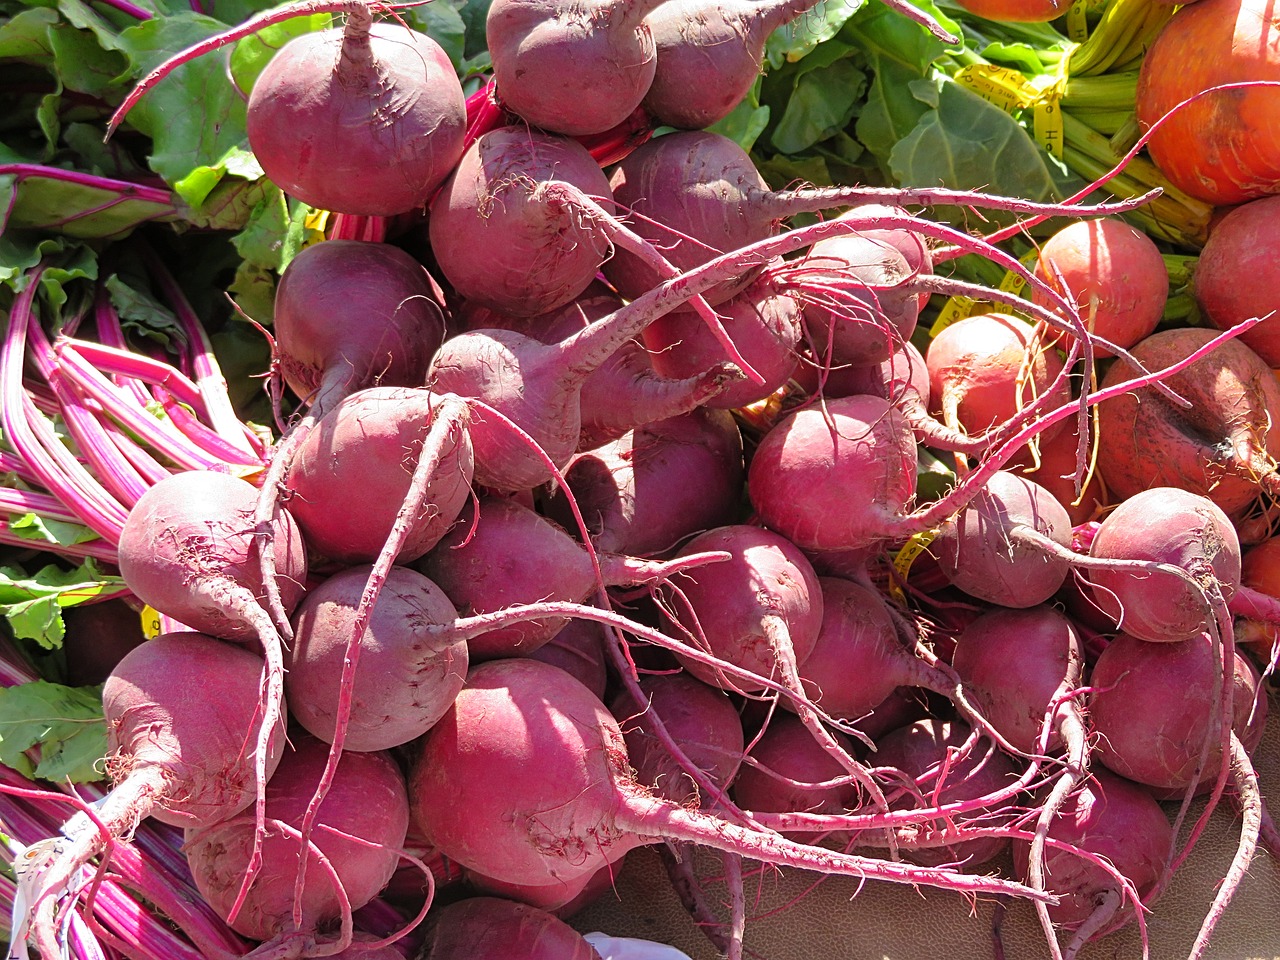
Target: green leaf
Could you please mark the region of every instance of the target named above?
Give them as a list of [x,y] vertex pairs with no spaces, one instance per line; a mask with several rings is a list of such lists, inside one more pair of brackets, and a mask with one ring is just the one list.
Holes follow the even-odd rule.
[[9,532],[24,538],[62,546],[67,546],[98,539],[98,535],[87,526],[59,521],[33,514],[28,514],[8,520]]
[[69,570],[50,564],[30,576],[18,567],[0,565],[0,608],[18,638],[33,640],[45,649],[55,649],[61,646],[65,631],[61,615],[62,608],[90,601],[106,593],[115,592],[122,588],[124,582],[117,576],[104,574],[91,559],[87,559],[77,569]]
[[54,70],[67,89],[103,99],[118,99],[123,95],[124,85],[123,75],[128,67],[127,59],[115,49],[104,49],[99,39],[91,32],[62,24],[49,31],[49,39],[54,60]]
[[[776,154],[760,166],[760,171],[767,183],[777,188],[783,188],[790,184],[803,183],[818,186],[828,186],[833,182],[825,160],[821,157],[794,157],[783,154]],[[796,217],[792,221],[801,222],[802,218]]]
[[38,125],[45,139],[45,147],[41,157],[44,162],[53,158],[60,137],[61,127],[62,86],[59,81],[57,90],[42,97],[39,104],[36,115]]
[[0,60],[15,60],[44,65],[52,61],[53,55],[48,38],[49,29],[59,21],[58,12],[45,8],[34,8],[19,13],[0,25]]
[[1029,77],[1047,72],[1048,68],[1039,55],[1037,49],[1022,43],[996,43],[988,44],[980,54],[985,59],[1018,69]]
[[119,29],[100,12],[81,0],[57,0],[57,8],[69,24],[77,29],[90,32],[104,50],[119,50]]
[[307,236],[306,221],[313,209],[299,201],[289,199],[276,188],[267,194],[254,210],[245,228],[231,240],[238,253],[247,261],[261,267],[282,271],[303,246]]
[[482,54],[487,58],[486,26],[487,15],[491,0],[464,0],[457,8],[465,27],[465,42],[464,55],[469,60],[474,60]]
[[918,450],[917,479],[917,497],[922,502],[931,502],[939,499],[957,484],[957,477],[951,466],[921,446]]
[[103,143],[101,124],[78,122],[64,125],[62,139],[76,168],[90,173],[114,178],[134,180],[149,175],[145,168],[134,163],[132,157],[125,152],[116,150],[114,143],[109,144]]
[[269,268],[245,259],[239,265],[232,283],[228,286],[228,291],[244,314],[265,327],[272,327],[274,314],[275,273]]
[[[73,280],[95,280],[97,276],[97,257],[95,252],[82,244],[66,245],[59,257],[44,270],[40,279],[40,292],[46,311],[45,319],[55,330],[62,325],[63,306],[72,301]],[[78,291],[78,298],[86,297],[89,293],[82,289]]]
[[[0,234],[0,282],[8,286],[15,292],[19,292],[26,286],[28,271],[39,263],[43,257],[56,254],[68,246],[67,240],[20,233],[12,230],[2,230]],[[0,177],[0,204],[9,202],[4,191],[13,184],[13,177]]]
[[772,133],[771,142],[782,153],[801,153],[843,129],[851,120],[867,88],[867,76],[851,59],[839,59],[829,65],[805,71],[796,79],[794,91],[787,102],[786,109]]
[[281,270],[290,224],[288,201],[282,191],[274,189],[269,191],[255,204],[243,228],[231,241],[244,262],[264,269]]
[[332,15],[325,13],[293,18],[264,28],[256,33],[237,42],[232,51],[230,61],[230,71],[235,85],[245,96],[251,91],[255,81],[274,55],[288,42],[298,36],[328,28],[332,22]]
[[[259,13],[281,6],[280,0],[211,0],[205,0],[203,6],[211,16],[227,24],[238,24]],[[189,0],[166,0],[175,5],[175,9],[190,9]]]
[[184,341],[186,336],[175,314],[146,290],[130,283],[118,274],[113,274],[105,280],[104,285],[125,329],[134,332],[166,346],[172,341]]
[[[228,381],[228,391],[233,405],[245,421],[244,411],[247,406],[266,401],[262,377],[271,365],[270,348],[266,336],[246,322],[236,322],[225,327],[210,337],[220,368]],[[261,321],[255,313],[248,313],[256,320]],[[269,410],[264,410],[265,415],[270,416]]]
[[[128,115],[127,122],[154,141],[149,161],[152,169],[171,183],[177,183],[199,166],[214,166],[234,147],[246,147],[244,101],[227,76],[225,54],[214,51],[176,68],[144,96]],[[120,33],[121,43],[135,73],[146,73],[174,54],[224,30],[226,25],[204,15],[181,12],[145,21]]]
[[[905,186],[941,186],[963,190],[976,190],[1037,201],[1062,199],[1074,180],[1035,143],[1023,127],[1005,112],[958,84],[945,79],[934,81],[919,81],[911,85],[912,92],[929,108],[916,127],[893,148],[889,162],[896,181]],[[935,210],[935,215],[963,223],[963,212]],[[1014,215],[992,212],[989,217],[996,223],[1009,223]]]
[[247,224],[257,204],[274,188],[265,178],[264,173],[255,156],[248,150],[238,146],[232,148],[213,166],[199,166],[174,184],[175,192],[190,206],[185,216],[197,226],[214,229],[239,230]]
[[57,170],[51,169],[47,175],[27,175],[20,182],[13,176],[0,177],[0,202],[11,204],[9,226],[16,229],[30,229],[57,233],[81,239],[122,237],[144,223],[158,219],[174,218],[177,210],[172,203],[125,195],[116,189],[61,179]]
[[7,286],[15,293],[24,290],[30,282],[32,268],[44,260],[48,265],[40,277],[40,290],[46,311],[45,319],[55,328],[60,324],[62,308],[70,297],[64,286],[78,279],[96,279],[97,271],[96,254],[88,248],[67,238],[42,236],[28,232],[11,229],[0,232],[0,284]]
[[406,21],[440,45],[456,69],[461,66],[466,56],[466,39],[467,25],[457,6],[449,0],[434,0],[422,6],[407,8],[401,13]]
[[[856,136],[887,170],[889,154],[895,145],[915,127],[927,109],[909,90],[908,84],[932,74],[932,62],[946,51],[944,45],[919,25],[879,4],[873,4],[865,8],[842,28],[841,39],[858,45],[867,59],[873,79],[855,126]],[[951,30],[955,25],[949,18],[942,17],[940,22]],[[936,13],[931,4],[922,2],[915,5]]]
[[796,61],[806,56],[820,44],[834,37],[851,17],[863,7],[867,0],[824,0],[811,10],[776,29],[766,41],[765,60],[772,69],[779,69],[784,63]]
[[[26,776],[55,781],[89,782],[103,779],[105,772],[100,766],[107,753],[107,736],[99,688],[75,688],[40,680],[0,690],[0,761]],[[41,759],[33,765],[26,751],[39,746]]]

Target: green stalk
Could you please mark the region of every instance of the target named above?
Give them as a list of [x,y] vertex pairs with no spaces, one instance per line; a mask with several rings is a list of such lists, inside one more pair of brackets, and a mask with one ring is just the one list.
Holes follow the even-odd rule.
[[[1129,177],[1145,185],[1148,189],[1158,187],[1164,191],[1164,197],[1173,199],[1207,220],[1213,211],[1212,205],[1191,197],[1172,184],[1154,163],[1140,156],[1134,156],[1127,164],[1124,173]],[[1073,115],[1064,111],[1064,132],[1068,140],[1099,162],[1113,167],[1120,162],[1123,155],[1113,150],[1110,140],[1086,125]]]
[[1112,137],[1125,132],[1135,117],[1131,106],[1128,110],[1100,109],[1072,110],[1072,115],[1077,119],[1085,123],[1089,128],[1106,137]]
[[[1109,142],[1113,151],[1119,156],[1129,152],[1138,141],[1143,133],[1136,117],[1136,112],[1131,110],[1125,122],[1110,133]],[[1094,127],[1101,132],[1105,132],[1099,127]]]
[[[1184,246],[1190,245],[1197,246],[1204,242],[1204,227],[1197,222],[1181,204],[1161,195],[1145,206],[1125,214],[1153,238]],[[1100,162],[1093,157],[1076,149],[1069,141],[1065,149],[1065,161],[1072,170],[1088,180],[1095,180],[1106,174],[1114,165]],[[1118,197],[1131,197],[1143,194],[1149,189],[1147,185],[1122,173],[1107,181],[1102,189]]]
[[1172,16],[1174,7],[1167,4],[1152,4],[1148,9],[1147,15],[1136,33],[1115,61],[1115,69],[1137,68],[1151,45]]
[[1134,46],[1149,43],[1155,32],[1148,21],[1154,5],[1153,0],[1113,0],[1086,41],[1074,51],[1069,64],[1069,73],[1073,76],[1083,76],[1104,73],[1121,63],[1124,56],[1131,59]]
[[1069,75],[1061,103],[1063,107],[1074,111],[1082,109],[1124,109],[1132,112],[1135,103],[1138,74],[1136,70],[1127,72],[1088,76]]
[[1200,256],[1196,255],[1166,253],[1162,256],[1170,279],[1171,290],[1175,290],[1188,287],[1194,274],[1195,267]]

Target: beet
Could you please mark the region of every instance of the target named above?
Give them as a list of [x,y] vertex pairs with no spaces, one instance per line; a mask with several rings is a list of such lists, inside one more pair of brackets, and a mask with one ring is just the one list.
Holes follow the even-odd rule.
[[[1098,407],[1098,468],[1111,495],[1118,501],[1153,487],[1176,487],[1208,497],[1233,519],[1242,516],[1263,491],[1280,492],[1280,481],[1273,463],[1280,454],[1280,432],[1270,428],[1280,420],[1280,385],[1265,362],[1246,345],[1234,340],[1224,342],[1180,372],[1168,377],[1162,382],[1190,404],[1180,407],[1150,386],[1102,402]],[[1180,328],[1157,332],[1132,348],[1133,357],[1152,372],[1185,359],[1217,335],[1216,329]],[[1131,363],[1117,358],[1101,381],[1104,388],[1133,378],[1137,372]]]
[[950,582],[975,598],[1013,608],[1031,607],[1045,602],[1059,590],[1069,571],[1067,559],[1047,553],[1039,543],[1019,537],[1020,531],[1028,530],[1057,542],[1064,549],[1071,545],[1071,522],[1066,510],[1051,493],[1035,482],[1006,471],[997,471],[989,478],[983,488],[957,516],[944,522],[930,547]]
[[431,205],[429,224],[432,251],[443,275],[460,296],[513,316],[537,316],[570,302],[586,290],[610,252],[609,241],[574,209],[546,204],[536,195],[539,185],[553,180],[571,183],[588,196],[608,202],[612,195],[606,177],[584,147],[570,139],[519,127],[503,127],[484,134],[471,145]]
[[[1143,788],[1105,771],[1099,771],[1071,797],[1049,827],[1049,837],[1079,847],[1095,855],[1104,857],[1135,886],[1145,905],[1151,905],[1150,896],[1165,869],[1174,838],[1172,828],[1160,805]],[[1062,898],[1060,903],[1047,907],[1054,924],[1072,931],[1092,916],[1106,894],[1120,894],[1116,880],[1102,868],[1069,851],[1049,848],[1046,854],[1047,887]],[[1021,878],[1027,875],[1028,843],[1016,840],[1013,845],[1015,869]],[[1134,904],[1126,901],[1122,912],[1132,917]],[[1118,899],[1110,907],[1114,911],[1120,908]]]
[[666,0],[652,10],[646,18],[657,49],[657,66],[643,105],[658,123],[698,131],[726,117],[748,93],[761,72],[765,41],[776,28],[810,10],[815,0],[773,0],[767,3],[728,0],[709,6],[696,0]]
[[647,675],[640,680],[639,688],[646,701],[642,707],[636,707],[629,696],[621,694],[611,702],[611,710],[622,730],[637,780],[656,794],[685,806],[713,807],[713,798],[703,796],[697,784],[674,759],[653,730],[652,715],[656,715],[687,757],[716,786],[726,789],[739,772],[744,748],[743,730],[736,706],[722,691],[701,682],[686,673]]
[[[352,705],[343,740],[343,749],[368,752],[397,747],[419,736],[440,718],[463,684],[469,660],[465,641],[443,641],[422,631],[424,624],[449,623],[458,613],[439,587],[411,568],[392,566],[359,640],[359,661],[351,693]],[[344,661],[370,568],[364,565],[345,568],[312,588],[294,615],[294,641],[286,659],[285,688],[293,717],[312,735],[330,744],[334,739]]]
[[[319,808],[319,819],[310,840],[329,863],[353,910],[365,905],[385,887],[395,869],[408,831],[409,813],[404,777],[389,754],[349,752],[341,755],[332,784]],[[285,754],[267,789],[268,817],[294,829],[293,834],[272,824],[262,847],[263,864],[240,911],[228,924],[245,936],[264,941],[281,934],[291,935],[294,895],[301,850],[297,832],[327,763],[330,748],[316,739],[295,737],[295,749]],[[186,831],[184,848],[198,891],[220,916],[228,919],[250,860],[253,837],[253,821],[240,818]],[[302,904],[303,931],[327,933],[342,917],[342,906],[332,880],[315,852],[309,852]],[[324,827],[351,835],[354,839],[339,836]]]
[[[423,388],[371,387],[344,398],[300,442],[285,479],[289,505],[313,550],[342,563],[373,563],[379,555],[409,490],[419,457],[435,431],[448,430],[441,440],[441,459],[427,480],[425,499],[396,558],[405,564],[421,556],[434,546],[454,522],[471,492],[474,458],[468,430],[452,430],[439,414],[442,397]],[[360,509],[351,509],[352,490],[361,490]]]
[[[968,740],[972,730],[962,722],[928,718],[889,733],[878,739],[875,760],[876,766],[896,768],[917,782],[928,806],[949,804],[984,797],[1008,786],[1019,778],[1012,760],[985,739],[958,761],[950,755]],[[1000,836],[957,841],[946,845],[903,850],[907,860],[925,865],[960,864],[967,869],[977,868],[1000,854],[1009,842]],[[966,822],[976,822],[983,826],[992,826],[1012,817],[994,817],[990,811],[980,809],[975,812],[952,817],[949,821],[925,827],[916,838],[925,840],[935,834],[962,836]],[[908,794],[894,804],[895,809],[909,809],[918,802]]]
[[400,24],[373,24],[369,8],[352,6],[344,28],[303,34],[288,42],[270,61],[255,81],[247,108],[246,125],[250,146],[270,180],[312,207],[349,214],[391,216],[423,207],[462,155],[466,121],[464,98],[457,73],[437,42]]
[[623,122],[634,112],[650,87],[656,66],[654,41],[645,17],[661,0],[492,0],[486,19],[486,39],[492,60],[498,95],[506,107],[532,126],[567,135],[601,134]]
[[[638,427],[613,442],[576,455],[565,475],[597,549],[637,556],[657,556],[673,550],[682,539],[706,529],[732,523],[739,518],[739,502],[744,474],[741,433],[729,412],[703,409]],[[550,514],[572,530],[571,515],[563,496],[557,495],[548,508]]]
[[331,240],[306,246],[285,268],[276,289],[273,326],[281,373],[293,392],[310,403],[313,416],[320,417],[344,396],[366,387],[410,387],[422,384],[431,358],[445,338],[446,326],[439,289],[424,267],[405,251],[387,244],[348,240]]
[[1209,627],[1213,617],[1202,590],[1214,581],[1224,600],[1230,601],[1241,581],[1241,549],[1236,533],[1226,515],[1209,498],[1177,488],[1158,487],[1130,496],[1106,516],[1093,539],[1089,555],[1099,559],[1148,561],[1172,565],[1184,571],[1195,583],[1188,583],[1172,572],[1090,567],[1086,574],[1091,598],[1100,610],[1129,634],[1150,642],[1176,642],[1193,638]]

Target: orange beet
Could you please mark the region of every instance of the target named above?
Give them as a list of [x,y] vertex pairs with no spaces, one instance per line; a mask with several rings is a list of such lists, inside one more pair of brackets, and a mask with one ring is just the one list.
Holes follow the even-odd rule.
[[[1174,185],[1189,194],[1214,205],[1235,203],[1280,191],[1280,127],[1274,120],[1280,105],[1280,87],[1263,86],[1207,95],[1179,112],[1157,130],[1148,143],[1149,154]],[[1214,85],[1250,80],[1280,81],[1280,25],[1275,22],[1272,0],[1203,0],[1176,13],[1146,54],[1140,74],[1136,102],[1137,118],[1145,129],[1185,99]]]
[[1071,0],[958,0],[959,5],[970,12],[987,19],[1006,22],[1045,22],[1065,14],[1071,5]]

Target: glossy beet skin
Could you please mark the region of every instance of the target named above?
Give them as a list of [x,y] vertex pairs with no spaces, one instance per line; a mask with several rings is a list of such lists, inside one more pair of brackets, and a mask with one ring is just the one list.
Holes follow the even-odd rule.
[[[386,886],[399,861],[410,821],[404,777],[388,753],[344,752],[318,815],[311,841],[328,860],[353,910],[367,904]],[[329,755],[329,746],[306,736],[294,738],[294,748],[286,753],[267,787],[268,832],[262,846],[262,867],[241,910],[230,926],[245,936],[264,941],[290,929],[301,845],[297,836],[269,823],[276,819],[297,831],[316,790]],[[241,816],[207,828],[187,830],[184,848],[198,891],[220,916],[227,918],[239,892],[254,843],[253,817]],[[303,929],[310,933],[332,930],[341,914],[341,903],[331,878],[313,851],[308,854],[302,901]],[[324,827],[358,838],[347,839]]]
[[[975,436],[1005,422],[1048,391],[1064,364],[1057,351],[1035,337],[1031,326],[1006,314],[981,314],[958,320],[933,337],[925,354],[930,380],[931,403],[944,422]],[[1051,407],[1070,400],[1070,388],[1064,381],[1052,398]],[[1049,437],[1061,427],[1056,424],[1042,434]]]
[[[437,414],[441,397],[423,388],[372,387],[347,396],[317,423],[299,446],[286,478],[289,500],[310,547],[327,558],[345,563],[373,563],[381,552],[410,486],[417,461]],[[468,431],[462,430],[446,436],[440,466],[429,476],[423,508],[411,521],[411,528],[397,559],[404,564],[418,558],[436,544],[454,522],[471,492],[473,454]],[[359,491],[360,509],[352,509],[352,491]]]
[[[1152,644],[1122,633],[1102,652],[1092,673],[1088,712],[1098,736],[1093,755],[1107,768],[1133,781],[1180,796],[1188,786],[1203,790],[1215,781],[1224,755],[1216,706],[1220,682],[1219,658],[1207,634],[1176,643]],[[1267,697],[1258,698],[1258,672],[1237,652],[1234,661],[1231,727],[1248,751],[1258,746],[1267,712]],[[1199,767],[1202,749],[1208,746],[1203,768]]]
[[[1090,547],[1091,556],[1101,559],[1152,561],[1172,565],[1185,571],[1199,584],[1215,580],[1224,600],[1231,600],[1241,580],[1241,548],[1235,530],[1226,515],[1210,499],[1181,489],[1160,487],[1130,496],[1105,518]],[[1191,639],[1209,627],[1211,615],[1202,590],[1171,573],[1091,568],[1086,573],[1094,603],[1126,632],[1149,642],[1176,642]]]
[[677,762],[654,731],[654,715],[661,720],[668,733],[695,766],[706,773],[709,780],[720,787],[727,787],[739,772],[744,748],[744,736],[737,706],[724,692],[699,681],[687,673],[645,675],[638,684],[646,701],[643,707],[637,707],[629,696],[623,693],[614,698],[610,706],[622,729],[637,781],[658,795],[684,805],[713,806],[713,798],[705,796],[699,786]]
[[[1246,345],[1233,340],[1221,344],[1183,371],[1163,379],[1163,383],[1190,404],[1183,409],[1148,386],[1102,402],[1098,407],[1098,441],[1097,466],[1110,494],[1117,502],[1153,487],[1175,487],[1208,497],[1234,520],[1243,515],[1264,490],[1280,490],[1274,463],[1280,455],[1280,432],[1270,426],[1280,422],[1280,383],[1265,362]],[[1131,352],[1148,370],[1155,371],[1186,358],[1218,334],[1216,330],[1178,328],[1158,332],[1139,343]],[[1136,368],[1117,358],[1101,381],[1104,388],[1137,376]]]
[[[1227,206],[1276,192],[1280,179],[1280,126],[1274,123],[1280,92],[1273,84],[1207,95],[1181,109],[1154,132],[1146,147],[1155,163],[1177,188],[1212,205]],[[1200,0],[1172,18],[1144,56],[1135,100],[1138,122],[1147,129],[1185,99],[1212,86],[1249,80],[1280,80],[1280,32],[1271,0]]]
[[[637,148],[614,168],[609,182],[620,211],[633,211],[638,215],[629,222],[633,230],[659,248],[672,265],[683,271],[696,267],[721,254],[771,236],[776,230],[773,209],[761,201],[769,188],[745,151],[729,138],[706,131],[687,131],[660,136]],[[624,297],[639,297],[661,281],[654,269],[621,250],[603,265],[605,275]],[[705,300],[715,305],[745,288],[759,270],[751,268],[735,279],[704,293]]]
[[[1090,330],[1123,348],[1129,348],[1153,332],[1162,315],[1168,294],[1169,278],[1160,251],[1148,235],[1116,217],[1075,221],[1057,232],[1043,244],[1035,271],[1039,277],[1077,304],[1082,318]],[[1033,294],[1033,300],[1043,306],[1050,306],[1044,296]],[[1095,357],[1112,355],[1104,348],[1096,348]]]
[[[463,685],[469,660],[466,643],[427,633],[427,628],[456,620],[457,612],[439,587],[412,569],[397,565],[392,566],[359,641],[359,666],[353,683],[351,712],[345,728],[344,749],[368,752],[400,746],[425,732],[441,717]],[[294,640],[286,657],[285,689],[292,716],[314,736],[330,744],[334,740],[342,674],[357,612],[371,568],[361,565],[343,569],[312,588],[293,616]]]
[[[108,742],[107,770],[117,785],[146,780],[158,770],[166,787],[149,798],[147,814],[165,823],[181,827],[207,825],[240,812],[251,804],[255,795],[254,758],[249,754],[258,737],[262,658],[237,646],[197,632],[162,634],[129,652],[106,680],[102,695]],[[284,740],[282,728],[271,738],[272,754],[265,759],[268,776],[279,762]],[[183,697],[182,691],[206,690],[209,696]]]
[[[777,682],[787,682],[779,666],[779,644],[787,644],[796,663],[802,663],[811,652],[822,624],[823,604],[820,582],[809,561],[793,543],[771,531],[747,525],[732,525],[705,532],[684,544],[677,557],[707,551],[728,551],[730,558],[676,574],[662,590],[671,613],[692,638],[689,642],[730,663]],[[762,689],[758,683],[732,677],[678,654],[686,669],[703,681],[730,691],[757,692]]]
[[1032,480],[1007,471],[996,471],[963,510],[943,523],[930,548],[949,581],[974,598],[1013,608],[1032,607],[1050,599],[1061,586],[1069,572],[1069,562],[1048,552],[1043,545],[1018,538],[1019,531],[1028,531],[1052,540],[1065,550],[1070,547],[1072,526],[1067,511],[1053,495]]
[[441,272],[461,297],[511,316],[537,316],[568,303],[584,292],[611,251],[609,243],[580,211],[546,203],[534,195],[539,183],[554,180],[567,182],[608,206],[611,195],[608,180],[584,147],[572,140],[519,126],[498,128],[479,137],[468,149],[432,203],[429,222],[431,246]]
[[1047,22],[1065,14],[1071,4],[1071,0],[957,0],[958,5],[968,11],[986,19],[1003,22]]
[[[1172,827],[1161,806],[1145,789],[1105,770],[1098,770],[1069,797],[1060,813],[1052,820],[1047,836],[1106,858],[1134,884],[1146,907],[1152,905],[1149,895],[1165,868],[1173,839]],[[1116,881],[1100,867],[1069,851],[1051,848],[1046,851],[1046,886],[1063,899],[1048,909],[1054,923],[1070,931],[1078,927],[1097,909],[1100,897],[1116,889]],[[1015,840],[1013,848],[1015,870],[1020,878],[1028,875],[1028,842]],[[1134,907],[1130,901],[1121,909],[1131,915]]]
[[[971,737],[972,729],[962,722],[928,718],[888,733],[878,739],[874,761],[877,766],[896,768],[918,782],[928,805],[956,803],[985,796],[1008,787],[1020,775],[1012,759],[983,738],[963,759],[955,760],[954,753]],[[961,862],[966,870],[976,868],[1005,851],[1009,840],[1001,837],[985,837],[934,847],[903,851],[904,859],[926,865]],[[938,833],[961,831],[967,821],[990,827],[1004,819],[980,808],[970,813],[949,818],[949,822],[922,831],[922,838]],[[893,806],[898,809],[911,809],[913,798],[908,794]]]
[[[130,590],[145,603],[190,628],[228,640],[251,641],[259,638],[264,609],[251,609],[266,596],[256,541],[253,534],[258,491],[252,484],[228,474],[192,471],[170,475],[147,490],[130,511],[120,538],[119,551],[120,572]],[[302,538],[290,513],[282,508],[276,515],[273,539],[277,579],[285,612],[292,610],[303,596],[308,566]]]
[[751,501],[764,523],[807,550],[847,550],[873,545],[891,536],[896,524],[915,494],[917,453],[914,433],[904,414],[879,397],[858,395],[829,400],[823,408],[809,407],[789,415],[772,428],[758,446],[747,474]]
[[491,55],[498,94],[504,105],[531,126],[570,136],[604,133],[624,121],[637,109],[649,88],[657,65],[654,40],[645,17],[661,0],[493,0],[486,15],[486,41]]
[[435,909],[429,921],[420,955],[421,960],[599,960],[599,955],[585,939],[570,926],[544,910],[508,899],[483,896],[470,898]]
[[1266,321],[1241,334],[1238,340],[1252,349],[1272,368],[1280,368],[1280,336],[1275,311],[1280,310],[1280,279],[1275,276],[1276,262],[1273,253],[1279,240],[1277,232],[1280,221],[1280,197],[1262,197],[1229,211],[1214,226],[1195,267],[1193,291],[1201,310],[1213,325],[1224,330],[1242,321],[1255,317],[1270,317]]
[[[680,541],[703,530],[728,524],[738,519],[744,470],[742,436],[730,412],[704,408],[638,427],[615,441],[576,455],[565,475],[593,541],[598,550],[641,556],[659,556],[672,551]],[[575,529],[565,496],[557,491],[547,511],[567,529]]]
[[250,146],[269,178],[287,193],[316,208],[356,215],[391,216],[422,208],[461,156],[466,123],[465,103],[460,83],[447,55],[433,39],[397,23],[372,24],[367,9],[351,12],[346,28],[307,33],[290,41],[272,58],[254,83],[247,109],[246,125]]
[[318,417],[349,393],[368,387],[413,387],[423,383],[430,360],[447,334],[440,290],[425,268],[404,250],[388,244],[349,240],[330,240],[305,247],[286,267],[275,290],[273,327],[282,375],[296,396],[309,402]]

